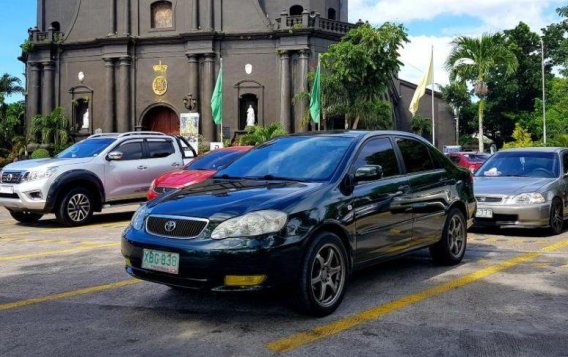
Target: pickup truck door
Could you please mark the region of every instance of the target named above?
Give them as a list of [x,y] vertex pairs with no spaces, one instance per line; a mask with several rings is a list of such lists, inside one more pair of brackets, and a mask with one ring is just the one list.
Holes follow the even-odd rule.
[[145,165],[147,166],[147,172],[149,179],[147,182],[148,189],[154,179],[166,172],[183,168],[184,164],[182,154],[177,145],[171,138],[165,139],[153,139],[146,139],[147,151],[148,153]]
[[133,139],[121,143],[116,147],[112,149],[112,152],[118,152],[122,153],[122,160],[112,161],[108,162],[105,172],[105,188],[107,201],[118,201],[134,199],[144,197],[150,184],[145,182],[149,181],[148,173],[144,151],[144,139]]

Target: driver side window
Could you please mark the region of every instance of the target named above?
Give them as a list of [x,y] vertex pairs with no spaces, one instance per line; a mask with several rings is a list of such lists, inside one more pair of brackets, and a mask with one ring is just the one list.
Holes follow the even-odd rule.
[[565,152],[563,155],[563,168],[564,174],[568,174],[568,152]]
[[364,144],[353,166],[353,171],[354,173],[365,166],[379,166],[382,168],[383,178],[395,176],[400,174],[398,163],[394,149],[391,142],[388,138],[382,138],[378,139],[372,139]]
[[131,141],[122,144],[115,150],[123,153],[122,161],[135,160],[139,160],[143,158],[143,141]]

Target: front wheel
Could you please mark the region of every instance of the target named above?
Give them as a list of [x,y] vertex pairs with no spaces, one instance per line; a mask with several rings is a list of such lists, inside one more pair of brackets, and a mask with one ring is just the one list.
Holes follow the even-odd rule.
[[550,218],[550,232],[554,235],[559,235],[563,230],[564,220],[562,202],[560,199],[556,198],[552,201],[551,207]]
[[29,224],[35,223],[40,220],[43,216],[42,214],[29,212],[21,211],[15,211],[9,210],[10,215],[17,221],[22,223]]
[[467,228],[465,218],[462,212],[458,208],[453,208],[449,211],[443,231],[442,238],[438,243],[430,247],[430,253],[435,263],[441,265],[456,265],[461,262],[465,254],[467,243]]
[[324,232],[315,237],[310,244],[306,255],[302,263],[300,277],[300,284],[298,292],[298,302],[299,308],[304,312],[316,316],[324,316],[330,314],[335,311],[343,299],[345,293],[349,272],[347,253],[343,243],[337,235],[328,232]]
[[63,198],[60,200],[55,212],[58,222],[66,226],[80,226],[89,223],[93,214],[93,201],[90,192],[83,188],[75,188],[64,194]]

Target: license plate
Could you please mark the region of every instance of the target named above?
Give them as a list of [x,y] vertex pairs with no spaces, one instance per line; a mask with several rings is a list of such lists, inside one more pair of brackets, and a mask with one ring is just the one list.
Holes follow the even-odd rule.
[[12,194],[14,193],[14,189],[13,186],[0,186],[0,193],[5,194]]
[[143,257],[142,268],[151,270],[173,274],[179,274],[179,254],[146,249],[143,249]]
[[491,209],[478,209],[476,213],[476,217],[479,218],[493,218],[493,210]]

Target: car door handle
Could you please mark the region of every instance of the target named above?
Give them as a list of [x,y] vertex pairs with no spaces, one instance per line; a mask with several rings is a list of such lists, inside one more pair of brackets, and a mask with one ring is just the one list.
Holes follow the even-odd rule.
[[180,164],[176,162],[177,163],[172,163],[171,166],[173,167],[177,167],[182,166]]
[[141,165],[136,168],[139,170],[145,170],[148,168],[145,166]]
[[396,196],[400,196],[405,194],[409,192],[411,188],[409,185],[404,185],[399,187],[397,192],[393,195],[396,197]]

